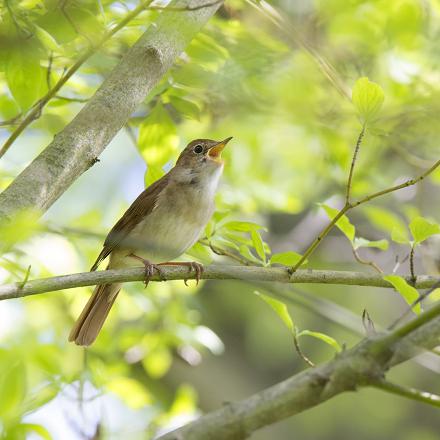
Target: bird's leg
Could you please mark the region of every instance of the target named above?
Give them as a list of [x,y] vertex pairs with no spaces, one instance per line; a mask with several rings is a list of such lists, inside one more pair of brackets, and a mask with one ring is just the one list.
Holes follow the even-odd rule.
[[[204,266],[201,264],[197,262],[193,261],[189,262],[165,262],[157,264],[159,265],[182,266],[185,266],[189,268],[189,272],[194,271],[195,275],[196,284],[197,286],[199,282],[204,271]],[[185,279],[184,278],[184,282],[186,286],[188,286],[187,281],[189,280]]]
[[156,270],[162,280],[165,280],[165,277],[162,271],[158,266],[157,264],[154,264],[150,262],[150,261],[132,253],[131,253],[127,255],[127,256],[138,260],[142,262],[145,268],[145,278],[144,283],[146,288],[147,287],[151,277],[153,275],[155,270]]

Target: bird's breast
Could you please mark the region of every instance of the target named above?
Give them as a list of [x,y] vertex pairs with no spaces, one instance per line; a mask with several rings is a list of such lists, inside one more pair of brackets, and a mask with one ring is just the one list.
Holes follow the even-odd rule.
[[133,249],[133,253],[153,262],[169,261],[180,256],[197,241],[210,218],[214,210],[214,194],[201,187],[189,184],[177,189],[167,188],[160,194],[153,210],[134,228],[129,237],[131,243],[136,243],[137,249]]

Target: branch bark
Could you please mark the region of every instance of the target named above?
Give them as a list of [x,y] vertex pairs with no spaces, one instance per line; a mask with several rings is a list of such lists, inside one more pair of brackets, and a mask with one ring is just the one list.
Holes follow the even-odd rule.
[[[358,272],[321,270],[300,270],[290,276],[287,268],[267,268],[256,266],[234,266],[212,265],[206,267],[200,278],[209,280],[216,279],[220,280],[229,279],[235,279],[259,282],[302,283],[310,283],[368,286],[372,287],[393,288],[391,284],[383,279],[382,275]],[[90,286],[98,284],[140,281],[145,279],[145,272],[143,268],[135,268],[116,270],[109,270],[79,273],[4,285],[0,287],[0,300],[23,297],[40,293],[63,290],[77,287]],[[151,281],[174,280],[195,279],[195,273],[189,273],[187,268],[175,266],[160,266],[163,274],[163,280],[156,274],[151,277]],[[430,287],[440,281],[439,277],[424,275],[417,276],[416,287],[420,289]],[[410,281],[410,275],[405,280]]]
[[16,213],[28,210],[35,210],[41,213],[45,212],[82,173],[92,166],[98,156],[127,121],[133,112],[172,65],[177,57],[201,28],[219,7],[221,3],[211,3],[205,7],[207,0],[190,0],[188,1],[175,1],[171,5],[189,9],[162,13],[158,18],[155,24],[150,27],[127,53],[90,100],[72,121],[63,129],[37,158],[24,170],[0,196],[0,220],[12,219]]
[[[158,440],[179,440],[183,439],[202,440],[238,440],[248,438],[255,430],[301,412],[322,403],[343,392],[356,390],[361,387],[374,386],[381,381],[389,368],[414,356],[416,352],[407,350],[408,346],[420,345],[430,349],[438,343],[440,335],[440,319],[437,314],[436,318],[414,331],[397,343],[391,345],[383,343],[390,340],[390,334],[376,335],[363,341],[353,348],[337,355],[335,359],[319,366],[302,372],[280,383],[239,402],[229,404],[218,410],[208,414],[191,423],[159,437]],[[440,310],[440,305],[437,305],[438,313]]]

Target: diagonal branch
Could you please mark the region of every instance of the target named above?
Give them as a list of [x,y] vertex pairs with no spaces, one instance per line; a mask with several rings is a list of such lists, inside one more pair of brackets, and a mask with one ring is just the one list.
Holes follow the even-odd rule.
[[[213,265],[205,267],[200,279],[213,280],[236,279],[249,281],[290,283],[294,284],[305,283],[310,283],[336,285],[351,285],[390,288],[394,288],[389,282],[384,280],[382,275],[358,272],[319,270],[299,270],[290,277],[287,268],[251,266],[234,266]],[[0,286],[0,300],[23,297],[36,294],[99,284],[121,282],[129,282],[145,280],[145,273],[144,268],[129,268],[131,269],[109,270],[72,274],[28,281],[23,286],[23,282]],[[172,266],[161,266],[162,278],[157,274],[151,277],[151,281],[173,280],[196,279],[196,273],[188,273],[187,268]],[[420,275],[417,279],[416,288],[429,288],[440,281],[439,277]]]
[[[54,139],[48,146],[13,182],[0,196],[0,220],[10,219],[19,212],[31,209],[44,213],[80,175],[89,168],[138,106],[171,66],[182,51],[218,8],[220,3],[192,10],[172,11],[160,15],[154,25],[149,27],[113,70],[99,89],[73,120]],[[171,4],[184,8],[195,8],[206,4],[206,0],[175,1]]]
[[[290,268],[290,273],[294,273],[306,260],[310,256],[332,229],[343,215],[352,209],[360,205],[379,197],[396,191],[416,184],[425,179],[430,174],[440,166],[440,160],[438,160],[427,170],[416,178],[407,180],[401,184],[397,185],[391,187],[371,194],[351,203],[346,202],[342,208],[321,232],[307,249],[297,263]],[[347,187],[347,198],[350,193]],[[349,178],[349,182],[351,186],[351,181]],[[350,169],[350,176],[352,172]]]
[[415,352],[409,352],[406,346],[415,344],[430,348],[437,344],[440,333],[440,318],[431,320],[396,343],[385,344],[389,339],[387,334],[376,335],[366,339],[353,348],[337,355],[335,359],[319,366],[302,372],[286,380],[241,401],[231,403],[216,411],[210,413],[189,424],[161,436],[157,440],[172,440],[188,438],[195,440],[245,439],[258,429],[299,413],[322,403],[339,394],[367,386],[373,386],[381,381],[389,368],[414,356]]

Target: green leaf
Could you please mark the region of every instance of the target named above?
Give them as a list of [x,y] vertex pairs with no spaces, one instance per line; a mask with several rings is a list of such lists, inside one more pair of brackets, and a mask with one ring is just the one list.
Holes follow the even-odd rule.
[[331,346],[338,352],[342,351],[342,348],[340,344],[332,337],[324,333],[307,330],[303,330],[297,334],[298,338],[302,336],[310,336],[318,339],[322,341]]
[[162,167],[158,166],[150,165],[148,165],[147,170],[144,177],[145,181],[145,186],[147,187],[151,185],[153,183],[161,178],[165,173],[165,172]]
[[196,242],[192,247],[184,253],[196,259],[201,261],[204,264],[210,264],[212,261],[212,255],[210,249],[199,242]]
[[356,250],[362,247],[368,247],[377,248],[383,250],[387,250],[389,245],[389,244],[388,240],[384,239],[373,241],[371,241],[361,237],[355,237],[353,245],[354,249]]
[[371,81],[366,77],[362,77],[356,81],[352,91],[352,101],[358,112],[363,123],[371,121],[379,113],[384,101],[384,93],[382,88],[377,84]]
[[154,349],[148,353],[142,361],[143,366],[145,370],[152,378],[157,379],[162,377],[166,374],[170,367],[172,362],[172,357],[169,351],[165,346],[159,346]]
[[6,78],[8,86],[14,98],[23,111],[27,111],[44,93],[45,82],[44,71],[40,65],[40,61],[35,51],[28,47],[9,51],[8,59],[6,65]]
[[254,229],[254,230],[251,231],[251,237],[253,244],[254,247],[258,255],[265,264],[266,262],[266,256],[264,248],[264,244],[262,239],[261,236],[258,231]]
[[158,103],[151,112],[144,122],[140,125],[137,145],[140,152],[146,161],[149,167],[161,167],[167,163],[171,158],[173,154],[177,149],[179,143],[179,139],[177,135],[176,128],[170,116],[161,103]]
[[392,229],[391,234],[391,239],[395,242],[401,244],[408,244],[411,242],[410,241],[407,230],[405,229],[401,229],[396,227]]
[[223,224],[222,227],[228,229],[243,232],[250,232],[254,230],[266,230],[266,228],[262,226],[252,222],[238,221],[230,221]]
[[21,405],[26,394],[26,373],[25,366],[20,362],[16,362],[9,367],[6,371],[2,371],[2,374],[0,378],[0,418],[1,418],[17,414],[19,405]]
[[[351,223],[347,216],[343,215],[337,222],[336,225],[347,237],[352,243],[355,236],[355,227]],[[325,211],[330,219],[334,219],[339,212],[338,210],[329,206],[325,204],[319,204]]]
[[46,48],[52,51],[56,51],[60,49],[60,47],[57,42],[56,40],[51,34],[41,27],[37,26],[35,26],[35,35]]
[[416,243],[420,243],[432,236],[440,233],[440,227],[437,223],[433,223],[429,221],[424,218],[419,216],[413,219],[409,225],[409,228]]
[[364,211],[368,218],[373,224],[377,228],[390,234],[392,233],[393,229],[397,229],[400,235],[407,236],[407,230],[406,225],[400,217],[393,212],[387,209],[381,207],[375,206],[364,206]]
[[44,429],[42,425],[27,423],[23,423],[19,426],[27,433],[31,433],[36,434],[41,438],[45,440],[52,440],[52,437],[45,427]]
[[[273,254],[270,259],[270,264],[280,264],[286,266],[293,266],[298,263],[298,262],[302,257],[302,255],[292,251],[286,251],[288,252],[277,253]],[[304,264],[308,263],[306,259],[303,263]]]
[[[394,287],[402,296],[409,305],[413,304],[419,297],[418,291],[413,287],[408,284],[405,279],[397,275],[387,275],[382,278],[387,281],[394,286]],[[418,303],[413,309],[414,312],[418,314],[421,312],[421,307]]]
[[146,388],[137,380],[122,376],[120,377],[115,377],[106,384],[108,390],[118,396],[130,407],[135,409],[139,409],[144,406],[151,403],[152,397]]
[[287,307],[284,303],[273,298],[269,296],[263,294],[257,291],[253,291],[257,295],[267,303],[278,315],[290,331],[293,333],[295,332],[295,329],[293,321],[288,311]]
[[192,119],[199,120],[201,112],[199,106],[195,103],[189,100],[179,97],[173,95],[169,97],[170,101],[172,105],[179,113],[183,117],[188,119]]
[[261,265],[261,261],[255,257],[249,249],[249,247],[245,245],[240,245],[239,248],[239,252],[242,256],[248,260],[253,262],[259,265]]

